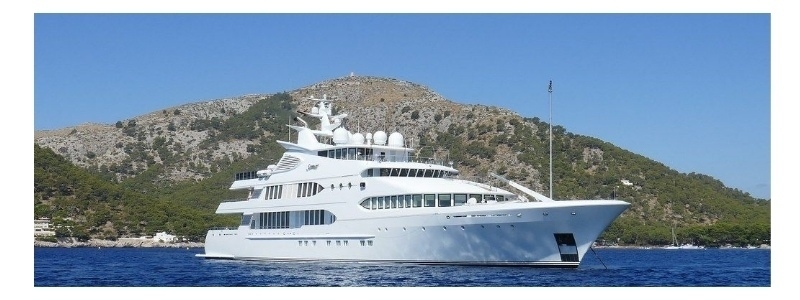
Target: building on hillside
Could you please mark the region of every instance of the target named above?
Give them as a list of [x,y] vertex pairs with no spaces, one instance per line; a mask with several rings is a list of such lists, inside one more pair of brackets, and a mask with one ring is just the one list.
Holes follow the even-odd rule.
[[168,234],[165,232],[157,232],[153,238],[154,242],[163,242],[170,243],[174,242],[176,237],[173,235]]
[[34,221],[34,236],[51,236],[55,235],[55,232],[51,229],[53,229],[50,224],[50,218],[46,218],[42,217],[44,218],[36,219]]

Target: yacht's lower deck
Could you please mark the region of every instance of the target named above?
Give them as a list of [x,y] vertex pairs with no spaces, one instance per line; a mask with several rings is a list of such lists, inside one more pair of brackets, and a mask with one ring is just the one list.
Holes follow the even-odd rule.
[[619,201],[587,201],[598,204],[555,207],[535,207],[450,214],[439,213],[399,216],[392,218],[340,219],[329,226],[311,226],[296,228],[270,229],[252,229],[248,226],[242,226],[237,229],[209,231],[206,240],[206,252],[199,257],[230,259],[284,261],[324,260],[329,261],[392,262],[432,264],[489,265],[508,265],[554,267],[577,267],[589,247],[599,235],[629,204]]

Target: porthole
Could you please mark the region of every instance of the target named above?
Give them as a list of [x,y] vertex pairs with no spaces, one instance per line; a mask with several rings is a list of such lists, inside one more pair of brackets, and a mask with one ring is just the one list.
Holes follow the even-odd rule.
[[465,227],[464,226],[460,226],[462,230],[465,230]]

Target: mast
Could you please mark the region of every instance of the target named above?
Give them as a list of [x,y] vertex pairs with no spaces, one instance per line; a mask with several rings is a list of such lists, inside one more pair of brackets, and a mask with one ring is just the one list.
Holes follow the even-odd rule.
[[553,162],[552,158],[553,154],[552,145],[552,81],[551,79],[548,87],[549,99],[550,118],[549,123],[550,128],[549,131],[549,158],[550,160],[549,165],[550,171],[549,169],[550,179],[550,185],[549,189],[550,199],[553,199]]

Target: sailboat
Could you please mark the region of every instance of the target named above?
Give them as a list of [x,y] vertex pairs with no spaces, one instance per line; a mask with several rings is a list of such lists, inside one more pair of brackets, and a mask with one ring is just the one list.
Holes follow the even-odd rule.
[[687,243],[687,244],[680,245],[677,240],[676,235],[674,229],[674,227],[671,228],[672,238],[672,245],[666,246],[662,249],[704,249],[704,246],[700,246],[692,244]]

